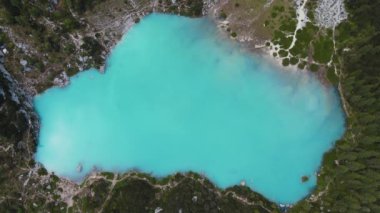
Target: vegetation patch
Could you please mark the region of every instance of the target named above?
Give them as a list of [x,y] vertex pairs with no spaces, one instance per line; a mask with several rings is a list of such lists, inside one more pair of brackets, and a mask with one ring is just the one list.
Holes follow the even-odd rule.
[[289,66],[290,62],[289,58],[284,58],[282,61],[282,65],[285,66]]
[[339,81],[339,79],[335,72],[334,66],[333,68],[332,66],[328,68],[327,71],[326,76],[327,78],[330,82],[331,83],[336,86],[338,85]]
[[329,62],[331,59],[334,51],[333,42],[331,38],[327,36],[320,36],[318,39],[313,42],[313,46],[314,50],[313,57],[316,62],[325,64]]
[[311,23],[307,23],[305,27],[300,30],[297,31],[296,40],[294,47],[291,50],[290,48],[290,53],[294,56],[296,56],[300,58],[306,58],[308,55],[309,48],[310,44],[318,30],[318,28],[312,24]]
[[299,59],[295,57],[291,57],[290,60],[290,64],[292,65],[296,65],[299,61]]
[[319,65],[314,63],[309,66],[310,71],[315,72],[317,72],[319,69]]

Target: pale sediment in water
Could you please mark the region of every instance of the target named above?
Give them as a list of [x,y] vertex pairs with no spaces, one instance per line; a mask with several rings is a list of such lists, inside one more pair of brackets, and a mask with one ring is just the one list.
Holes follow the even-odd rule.
[[[41,129],[36,159],[57,174],[79,181],[95,167],[104,170],[121,172],[136,168],[157,176],[162,176],[181,171],[193,171],[203,173],[221,187],[227,187],[241,182],[274,201],[284,203],[293,203],[307,195],[316,183],[315,173],[318,169],[323,155],[344,132],[344,118],[335,89],[322,86],[314,75],[303,72],[283,72],[260,57],[253,57],[217,35],[217,29],[206,19],[191,19],[175,16],[153,14],[143,19],[138,25],[134,26],[115,48],[107,62],[107,71],[103,75],[95,70],[83,72],[74,77],[67,88],[54,88],[35,98],[36,107],[41,119]],[[311,177],[307,182],[302,182],[302,176]]]

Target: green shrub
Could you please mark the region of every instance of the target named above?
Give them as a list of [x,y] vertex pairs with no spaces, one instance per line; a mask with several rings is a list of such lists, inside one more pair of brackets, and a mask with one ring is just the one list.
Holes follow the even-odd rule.
[[288,51],[281,49],[278,53],[280,57],[287,57],[289,53]]
[[284,58],[282,61],[282,65],[285,66],[289,66],[289,62],[290,64],[289,58]]
[[37,172],[39,174],[37,175],[44,176],[48,174],[47,170],[43,167],[39,168]]
[[299,59],[295,57],[291,57],[290,60],[290,64],[292,65],[296,65],[299,61]]
[[317,72],[319,69],[319,65],[314,63],[312,64],[311,64],[309,68],[310,68],[310,71],[315,72]]

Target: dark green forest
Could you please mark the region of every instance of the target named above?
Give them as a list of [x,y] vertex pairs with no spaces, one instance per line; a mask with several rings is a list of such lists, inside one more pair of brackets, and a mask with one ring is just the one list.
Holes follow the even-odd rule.
[[340,59],[342,60],[342,69],[340,79],[340,85],[348,105],[347,131],[344,138],[337,142],[335,149],[325,155],[323,166],[318,181],[317,192],[321,193],[320,199],[314,202],[301,202],[292,210],[296,212],[319,212],[324,209],[333,212],[380,212],[380,91],[380,17],[380,0],[346,0],[346,6],[349,14],[349,20],[338,26],[337,35]]

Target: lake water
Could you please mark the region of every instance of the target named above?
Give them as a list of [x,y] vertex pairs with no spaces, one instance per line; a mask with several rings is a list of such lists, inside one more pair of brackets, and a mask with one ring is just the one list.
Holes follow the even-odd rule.
[[[160,177],[180,171],[193,171],[205,174],[218,186],[224,188],[245,181],[248,186],[272,200],[281,203],[293,203],[307,195],[316,184],[315,174],[320,165],[323,155],[344,132],[344,117],[336,91],[323,85],[311,74],[305,71],[281,70],[260,56],[247,53],[227,39],[220,37],[215,26],[208,19],[192,19],[175,16],[154,14],[145,18],[137,25],[133,27],[112,52],[107,62],[106,75],[93,70],[82,72],[71,79],[71,84],[66,88],[52,88],[35,98],[35,105],[41,119],[41,127],[36,160],[44,165],[48,170],[77,181],[82,179],[95,167],[102,170],[124,172],[134,168]],[[310,181],[302,183],[301,176],[310,176]],[[83,172],[76,171],[79,164],[83,165]]]

